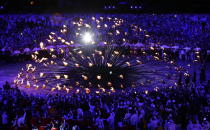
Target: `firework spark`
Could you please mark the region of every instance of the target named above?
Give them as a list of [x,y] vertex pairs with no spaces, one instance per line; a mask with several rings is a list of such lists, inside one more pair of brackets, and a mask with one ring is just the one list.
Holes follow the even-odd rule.
[[[139,78],[143,75],[149,80],[152,80],[145,75],[152,72],[144,69],[145,61],[149,61],[145,50],[140,50],[144,57],[132,56],[127,55],[128,49],[125,47],[118,47],[118,42],[122,45],[127,42],[131,41],[130,39],[131,35],[129,33],[133,32],[132,36],[134,35],[139,37],[141,36],[146,39],[151,38],[146,32],[134,24],[129,26],[131,32],[123,32],[122,26],[125,21],[117,18],[103,17],[98,18],[92,17],[90,21],[80,18],[75,18],[70,27],[64,24],[59,32],[51,32],[48,39],[46,41],[40,42],[40,49],[32,54],[32,58],[37,64],[27,64],[25,69],[21,70],[14,82],[20,86],[24,86],[28,88],[33,87],[36,89],[44,89],[48,88],[52,91],[59,90],[63,90],[69,93],[72,88],[77,88],[76,93],[80,92],[79,88],[83,88],[87,94],[93,89],[97,89],[97,92],[109,90],[114,93],[116,89],[123,89],[136,86],[139,82]],[[155,47],[150,47],[151,52],[150,60],[154,61],[156,60],[160,60],[160,56]]]

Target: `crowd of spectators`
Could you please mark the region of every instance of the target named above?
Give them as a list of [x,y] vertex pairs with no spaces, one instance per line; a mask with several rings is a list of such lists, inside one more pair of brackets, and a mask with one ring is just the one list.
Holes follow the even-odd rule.
[[[184,47],[188,46],[193,47],[209,47],[209,19],[210,19],[208,15],[200,15],[180,14],[176,15],[168,14],[160,15],[156,14],[152,14],[132,15],[133,14],[125,15],[116,15],[112,14],[112,15],[101,14],[100,16],[105,16],[118,17],[128,21],[129,25],[133,23],[139,25],[143,29],[149,32],[149,33],[153,38],[153,43],[159,42],[168,45],[176,45]],[[15,49],[25,47],[33,47],[40,41],[44,40],[48,36],[50,32],[55,31],[64,24],[68,25],[72,24],[71,20],[78,15],[73,14],[65,15],[53,14],[55,15],[1,15],[0,18],[1,22],[0,25],[1,29],[0,46],[1,48],[6,47]],[[92,17],[91,15],[85,16],[83,13],[78,16],[85,17]],[[128,25],[125,29],[126,30],[128,29]]]
[[[206,130],[210,129],[209,116],[209,98],[209,91],[210,82],[202,82],[206,80],[201,78],[202,84],[191,78],[184,81],[184,79],[179,80],[179,84],[174,86],[170,86],[162,88],[157,91],[136,91],[135,89],[122,93],[88,93],[80,93],[69,95],[60,94],[30,95],[20,91],[16,85],[12,87],[7,82],[0,91],[0,129],[59,129],[64,130],[73,128],[74,129],[148,129],[152,130],[157,129],[175,130],[180,129],[185,129],[189,130],[194,129],[199,130],[203,129]],[[178,48],[165,49],[172,52],[181,59],[188,59],[195,60],[195,57],[200,57],[204,59],[207,54],[209,47],[209,17],[206,15],[154,15],[144,14],[142,15],[118,15],[120,17],[126,20],[130,23],[138,24],[144,29],[148,31],[152,37],[149,42],[158,42],[169,47],[178,46]],[[53,31],[59,31],[61,25],[65,24],[68,25],[74,16],[68,15],[61,16],[57,14],[55,15],[0,15],[0,25],[1,29],[0,36],[0,58],[7,56],[15,57],[15,52],[19,51],[19,54],[23,54],[30,55],[26,48],[32,50]],[[201,49],[194,50],[197,46]],[[116,15],[108,15],[115,18]],[[134,52],[135,49],[130,48]],[[187,49],[184,47],[191,47]]]
[[159,42],[168,45],[176,45],[182,47],[190,46],[191,47],[203,47],[205,48],[210,46],[209,43],[209,31],[210,26],[209,21],[210,20],[209,16],[205,15],[199,15],[183,14],[159,15],[154,14],[152,15],[137,15],[135,19],[136,23],[140,23],[154,38],[156,42]]
[[[150,37],[146,42],[145,39],[142,35],[138,37],[139,42],[144,44],[155,43],[159,43],[167,46],[172,49],[177,49],[180,54],[178,55],[188,55],[189,52],[193,52],[197,48],[206,53],[210,54],[209,27],[209,17],[206,15],[193,15],[188,14],[178,15],[167,14],[163,15],[152,14],[132,15],[133,14],[125,15],[111,15],[101,14],[101,16],[118,17],[124,19],[128,24],[132,23],[138,25],[144,30],[146,30],[145,34],[149,33]],[[65,15],[57,14],[52,15],[1,15],[0,18],[1,22],[0,25],[1,29],[0,36],[0,56],[6,57],[15,56],[29,55],[32,53],[34,48],[38,47],[40,42],[45,40],[51,32],[58,32],[60,28],[64,25],[72,26],[72,20],[77,16],[74,14]],[[129,25],[125,25],[124,31],[129,31]],[[89,15],[87,17],[83,14],[79,14],[82,18],[93,17]],[[25,58],[20,59],[28,59],[28,56]],[[134,42],[131,39],[130,42]],[[10,59],[9,57],[5,59]],[[136,38],[135,36],[132,38]]]
[[49,18],[44,16],[40,16],[18,15],[2,15],[0,16],[1,24],[0,22],[1,29],[0,44],[2,48],[5,47],[9,48],[13,50],[16,49],[20,49],[20,50],[24,47],[34,47],[36,44],[36,40],[43,40],[50,32],[49,28],[50,24],[48,19]]
[[21,91],[16,87],[10,87],[10,83],[6,83],[0,91],[0,111],[1,119],[0,123],[1,129],[6,129],[10,128],[13,129],[17,128],[26,129],[58,129],[62,130],[71,129],[135,129],[148,129],[152,130],[156,129],[177,130],[185,129],[190,130],[194,129],[197,130],[207,130],[210,128],[209,117],[209,98],[209,88],[210,82],[204,82],[201,84],[197,82],[193,82],[190,78],[190,84],[184,82],[184,79],[181,84],[177,86],[163,88],[156,91],[137,91],[134,89],[130,89],[129,91],[122,93],[77,93],[69,95],[59,94],[52,95],[50,94],[46,95],[46,94],[29,95]]

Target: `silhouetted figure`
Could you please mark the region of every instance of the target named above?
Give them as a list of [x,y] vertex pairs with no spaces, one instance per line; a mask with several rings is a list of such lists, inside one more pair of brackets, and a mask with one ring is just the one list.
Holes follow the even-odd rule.
[[185,82],[186,86],[188,86],[190,82],[190,78],[191,80],[190,75],[187,75],[185,78]]
[[180,73],[178,81],[178,86],[182,86],[182,73]]
[[206,65],[204,63],[203,65],[200,72],[200,81],[201,83],[205,81],[206,81]]
[[195,83],[196,83],[197,78],[196,80],[197,77],[196,76],[196,72],[195,70],[193,74],[193,78],[192,82]]
[[4,90],[9,90],[10,89],[10,85],[7,80],[6,82],[3,86]]
[[205,33],[206,31],[206,22],[202,22],[202,32]]

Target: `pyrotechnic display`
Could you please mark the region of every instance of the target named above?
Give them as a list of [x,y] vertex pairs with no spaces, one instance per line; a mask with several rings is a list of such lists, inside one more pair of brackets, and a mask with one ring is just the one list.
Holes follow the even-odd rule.
[[[52,91],[64,91],[68,93],[74,91],[97,92],[99,91],[104,92],[109,91],[114,92],[118,90],[124,90],[128,88],[137,88],[141,86],[155,84],[154,90],[158,90],[158,86],[165,82],[160,78],[168,76],[167,69],[175,69],[174,62],[167,59],[167,54],[163,53],[163,58],[160,54],[160,45],[144,43],[146,45],[138,43],[131,46],[127,46],[128,41],[129,43],[131,37],[136,37],[136,42],[142,40],[146,40],[150,38],[149,34],[144,30],[133,24],[125,24],[125,21],[121,19],[108,17],[93,17],[90,19],[75,18],[72,22],[72,27],[70,27],[63,25],[59,32],[52,32],[49,34],[49,38],[44,41],[40,42],[40,47],[31,55],[35,63],[27,64],[26,67],[21,70],[14,82],[20,86],[28,88],[41,89],[46,89]],[[159,64],[157,63],[162,63],[168,66],[166,66],[154,69],[152,65]],[[128,32],[120,31],[123,26],[128,26]],[[141,46],[149,46],[148,50],[141,49]],[[129,32],[135,32],[133,36]],[[170,79],[170,84],[174,84]],[[138,53],[141,55],[134,55]],[[172,74],[171,77],[176,76]],[[130,55],[130,53],[134,54]]]
[[210,7],[204,0],[195,0],[188,2],[173,0],[169,2],[140,0],[1,0],[0,5],[0,112],[0,130],[210,130],[210,120],[209,116],[210,104],[210,37],[210,14],[202,11]]

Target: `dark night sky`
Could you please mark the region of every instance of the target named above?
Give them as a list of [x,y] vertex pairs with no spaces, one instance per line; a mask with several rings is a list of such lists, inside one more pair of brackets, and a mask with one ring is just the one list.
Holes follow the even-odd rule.
[[[181,12],[188,13],[186,12],[192,13],[190,12],[199,13],[208,13],[210,9],[210,0],[20,0],[2,0],[0,1],[0,5],[1,7],[0,12],[23,12],[27,13],[28,12],[39,12],[41,13],[55,11],[71,12],[78,11],[86,11],[97,12],[104,11],[104,6],[106,5],[110,5],[115,6],[115,9],[110,9],[114,12],[154,12]],[[143,9],[139,9],[138,11],[131,11],[130,8],[131,5],[141,5]],[[126,3],[127,4],[122,4],[122,3]]]

